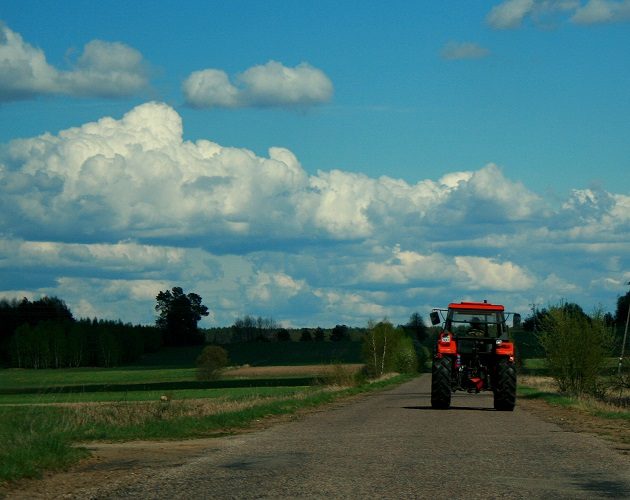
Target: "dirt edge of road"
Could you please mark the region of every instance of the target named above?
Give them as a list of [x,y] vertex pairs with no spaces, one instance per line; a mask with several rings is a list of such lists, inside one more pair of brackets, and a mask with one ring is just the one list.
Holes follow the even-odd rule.
[[[13,498],[72,498],[84,496],[80,493],[106,483],[112,486],[137,481],[154,474],[156,469],[176,467],[204,454],[216,441],[215,437],[178,441],[138,441],[119,443],[91,443],[81,445],[89,449],[92,455],[64,472],[48,473],[41,479],[20,480],[0,488],[0,497]],[[533,414],[544,420],[558,425],[567,431],[585,433],[597,436],[606,442],[610,448],[623,455],[630,461],[630,430],[625,421],[604,419],[575,410],[551,405],[543,401],[520,398],[517,407]],[[237,434],[255,431],[300,418],[307,414],[328,410],[332,407],[346,405],[365,395],[357,395],[337,401],[323,407],[302,410],[296,414],[272,417],[255,422],[253,426],[233,432]],[[228,432],[219,435],[232,434]]]

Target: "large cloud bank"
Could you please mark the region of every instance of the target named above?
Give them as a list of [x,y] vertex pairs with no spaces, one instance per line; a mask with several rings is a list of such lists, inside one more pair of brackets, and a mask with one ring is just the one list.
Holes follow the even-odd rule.
[[65,95],[89,97],[120,97],[132,95],[147,87],[148,83],[148,68],[141,55],[137,50],[122,43],[94,40],[86,44],[71,70],[67,71],[60,70],[49,64],[43,51],[24,41],[20,34],[14,32],[0,21],[0,102],[27,99],[43,95]]
[[238,315],[246,313],[268,315],[291,324],[359,323],[384,316],[403,321],[410,313],[454,299],[491,299],[526,308],[528,303],[570,298],[587,304],[614,298],[623,279],[627,279],[630,225],[630,196],[593,189],[576,189],[560,203],[551,204],[519,182],[508,179],[493,163],[471,171],[450,173],[437,180],[422,180],[414,184],[388,177],[374,178],[338,170],[307,173],[292,152],[276,146],[264,158],[244,149],[227,148],[206,140],[185,142],[179,113],[163,103],[148,103],[135,108],[120,119],[107,118],[58,133],[9,142],[0,153],[0,273],[4,296],[58,295],[66,300],[77,315],[110,317],[150,323],[154,298],[158,291],[177,284],[201,294],[213,313],[211,321],[227,325]]

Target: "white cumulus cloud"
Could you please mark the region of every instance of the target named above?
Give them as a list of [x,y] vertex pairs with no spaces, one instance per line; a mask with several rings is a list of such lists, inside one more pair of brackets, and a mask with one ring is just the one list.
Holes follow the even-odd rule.
[[465,284],[472,289],[494,290],[507,291],[526,291],[534,285],[535,280],[528,271],[517,265],[511,262],[498,262],[494,259],[481,257],[459,256],[455,258],[456,267],[466,276]]
[[551,300],[562,297],[588,305],[605,292],[615,299],[614,284],[620,283],[630,264],[630,195],[593,188],[575,188],[564,201],[553,205],[493,163],[412,183],[386,176],[375,178],[338,169],[308,173],[290,150],[273,145],[264,157],[245,149],[225,147],[206,139],[191,142],[184,139],[182,119],[172,107],[154,101],[135,107],[120,118],[107,117],[53,134],[11,141],[0,149],[0,297],[58,295],[80,314],[151,323],[156,292],[176,286],[199,293],[213,312],[210,320],[223,325],[248,312],[296,325],[358,324],[385,316],[403,322],[413,310],[454,300],[488,299],[511,304],[527,304],[542,297]]
[[331,101],[333,93],[333,84],[324,72],[306,63],[302,63],[292,68],[275,61],[270,61],[265,64],[252,67],[237,76],[233,83],[224,71],[216,69],[206,69],[193,72],[183,83],[182,87],[186,102],[190,105],[197,108],[228,107],[306,107]]
[[134,95],[148,86],[148,67],[141,54],[137,50],[122,43],[94,40],[86,44],[71,70],[65,71],[54,67],[47,62],[44,52],[25,41],[22,37],[0,21],[0,102],[34,98],[41,95],[62,95],[92,97],[118,97]]

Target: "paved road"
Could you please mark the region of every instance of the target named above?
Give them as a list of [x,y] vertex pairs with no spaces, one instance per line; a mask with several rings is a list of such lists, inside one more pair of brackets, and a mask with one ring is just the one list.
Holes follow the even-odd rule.
[[438,411],[430,409],[430,376],[424,376],[404,385],[264,430],[238,436],[217,439],[204,454],[176,467],[157,470],[153,477],[109,491],[105,488],[93,493],[99,498],[457,498],[630,498],[630,461],[607,444],[589,435],[567,432],[518,408],[513,412],[493,411],[491,395],[455,394],[451,411]]

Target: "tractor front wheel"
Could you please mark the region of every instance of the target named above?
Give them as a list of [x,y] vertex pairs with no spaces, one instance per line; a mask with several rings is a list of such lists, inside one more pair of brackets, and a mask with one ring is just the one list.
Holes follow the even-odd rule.
[[499,411],[513,411],[516,401],[516,387],[517,383],[516,378],[516,372],[514,364],[506,361],[508,360],[503,360],[498,363],[496,374],[496,381],[494,389],[494,408]]
[[452,360],[448,356],[433,360],[432,373],[431,396],[431,406],[435,409],[449,409],[451,402],[451,388],[452,366]]

